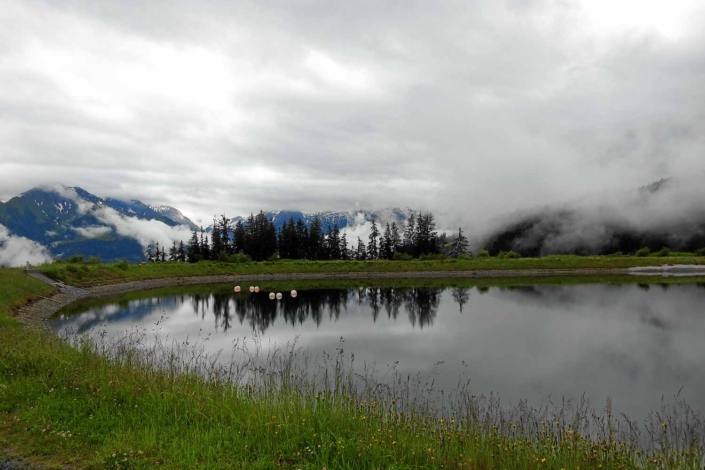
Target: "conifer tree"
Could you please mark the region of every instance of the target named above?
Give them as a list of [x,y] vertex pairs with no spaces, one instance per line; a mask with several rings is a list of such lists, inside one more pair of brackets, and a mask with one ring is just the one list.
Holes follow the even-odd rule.
[[408,254],[413,255],[415,250],[416,221],[413,212],[407,220],[405,227],[403,241],[403,245],[404,251]]
[[160,243],[156,242],[156,247],[155,252],[153,256],[153,261],[155,262],[159,262],[160,260],[160,249],[159,244]]
[[177,259],[177,248],[176,243],[174,240],[171,249],[170,247],[169,256],[169,261],[176,261]]
[[308,250],[309,248],[308,258],[312,260],[317,260],[322,254],[322,245],[323,239],[322,228],[321,224],[320,219],[316,216],[312,222],[309,229]]
[[350,249],[349,251],[346,234],[344,232],[340,238],[340,249],[339,247],[340,255],[340,259],[346,261],[350,259]]
[[232,231],[231,220],[222,213],[220,221],[220,233],[219,231],[221,251],[228,254],[233,254],[234,252],[230,238],[230,232]]
[[357,260],[363,260],[367,259],[367,251],[365,245],[359,237],[358,238],[358,243],[356,257]]
[[150,263],[154,261],[153,246],[151,242],[147,245],[147,247],[145,251],[145,258],[146,256],[148,262],[150,262]]
[[222,251],[222,246],[220,232],[220,226],[218,221],[214,216],[213,223],[213,229],[211,233],[211,241],[210,258],[214,260],[218,259]]
[[160,256],[160,261],[162,262],[166,262],[166,253],[164,248],[162,245]]
[[242,220],[238,220],[235,226],[234,232],[233,247],[233,253],[245,253],[245,248],[246,232]]
[[469,244],[468,239],[462,233],[462,228],[459,229],[458,237],[452,242],[450,251],[449,256],[456,259],[459,255],[467,253]]
[[342,258],[341,253],[341,246],[340,231],[337,223],[334,223],[332,232],[331,233],[331,238],[329,242],[330,252],[330,259],[336,260],[340,260]]
[[188,261],[190,263],[194,263],[202,259],[201,247],[198,235],[198,230],[194,229],[191,239],[190,239],[187,251]]
[[369,238],[369,242],[367,247],[368,259],[374,260],[379,258],[379,254],[378,246],[377,244],[377,240],[379,236],[379,231],[376,224],[375,220],[373,218],[371,228],[371,232]]
[[385,259],[391,260],[393,256],[391,227],[389,223],[387,223],[380,245],[380,258]]
[[186,252],[184,246],[183,241],[180,241],[177,253],[177,261],[182,262],[186,261]]
[[203,260],[210,260],[211,258],[210,253],[210,249],[208,237],[205,233],[205,231],[201,225],[200,230],[201,237],[200,242],[200,253]]
[[398,251],[402,244],[402,243],[398,228],[395,222],[392,222],[391,229],[391,233],[392,257],[395,252]]
[[304,259],[308,258],[308,240],[309,236],[307,227],[300,218],[296,224],[296,248],[297,254],[296,259]]

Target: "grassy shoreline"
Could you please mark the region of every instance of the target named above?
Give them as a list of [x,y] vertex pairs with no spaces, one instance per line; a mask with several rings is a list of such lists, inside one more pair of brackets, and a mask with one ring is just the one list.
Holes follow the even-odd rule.
[[344,273],[374,273],[449,272],[457,271],[478,272],[500,271],[509,274],[513,271],[569,270],[611,270],[681,264],[705,265],[705,257],[686,256],[679,254],[678,256],[660,257],[604,256],[584,257],[571,255],[551,256],[540,258],[503,259],[493,258],[451,259],[425,261],[416,260],[408,261],[321,261],[287,260],[241,263],[201,262],[193,264],[185,263],[153,263],[145,265],[96,264],[84,263],[75,264],[57,263],[39,266],[39,270],[50,277],[75,286],[83,287],[141,280],[178,277],[229,275]]
[[[530,428],[516,426],[516,422],[500,416],[482,421],[479,407],[467,401],[444,419],[424,412],[419,406],[414,413],[399,413],[402,393],[383,394],[376,389],[357,392],[346,386],[351,370],[333,363],[333,385],[326,394],[314,384],[304,382],[282,384],[270,378],[288,376],[286,363],[279,363],[261,377],[263,387],[235,386],[214,370],[210,375],[195,367],[154,368],[184,356],[149,356],[130,348],[114,349],[112,361],[97,353],[89,343],[75,350],[48,333],[21,328],[11,317],[12,311],[33,297],[50,295],[53,288],[16,270],[0,269],[0,420],[0,458],[19,455],[53,469],[67,464],[77,468],[328,468],[429,468],[508,469],[641,468],[652,469],[699,468],[702,447],[676,446],[677,422],[657,427],[667,445],[649,455],[641,453],[627,441],[612,441],[612,427],[602,439],[586,439],[571,422],[553,422],[554,415],[534,415]],[[102,283],[112,266],[91,265],[83,282]],[[154,276],[167,266],[128,268],[137,276]],[[506,287],[529,284],[530,279],[506,279]],[[459,284],[489,285],[490,280],[455,280]],[[678,278],[653,278],[664,284],[686,282]],[[340,286],[339,281],[326,281],[317,285]],[[560,283],[571,278],[553,278],[544,281]],[[647,278],[630,278],[634,282],[650,282]],[[398,281],[378,280],[381,285]],[[180,272],[170,267],[173,276]]]

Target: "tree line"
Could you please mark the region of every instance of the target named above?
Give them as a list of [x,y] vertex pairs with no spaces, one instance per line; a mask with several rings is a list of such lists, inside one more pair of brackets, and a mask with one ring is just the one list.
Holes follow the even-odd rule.
[[[335,223],[324,232],[320,218],[315,217],[308,227],[301,219],[295,220],[292,216],[278,231],[273,223],[261,211],[256,216],[252,214],[244,221],[234,222],[223,215],[213,220],[213,228],[209,235],[202,227],[193,231],[189,242],[174,242],[168,253],[158,244],[150,244],[144,253],[150,262],[174,261],[196,262],[204,260],[239,261],[249,258],[254,261],[277,259],[338,260],[353,260],[404,259],[440,253],[446,241],[445,233],[439,237],[434,216],[430,213],[412,214],[402,229],[395,222],[387,223],[382,228],[372,219],[370,234],[366,242],[359,237],[351,244]],[[450,255],[456,256],[467,251],[467,240],[461,230],[451,246]]]

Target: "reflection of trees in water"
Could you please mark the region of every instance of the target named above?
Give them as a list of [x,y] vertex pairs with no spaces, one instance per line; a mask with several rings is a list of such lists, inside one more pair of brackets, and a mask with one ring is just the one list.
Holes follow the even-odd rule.
[[[381,312],[386,312],[388,318],[396,320],[403,306],[412,325],[422,328],[433,323],[438,311],[442,289],[400,288],[362,288],[360,289],[339,289],[300,291],[296,298],[287,297],[279,301],[270,300],[267,293],[239,295],[232,293],[221,293],[209,295],[196,294],[191,297],[191,305],[194,311],[204,319],[207,311],[213,311],[216,328],[226,331],[233,326],[233,316],[241,324],[249,324],[251,328],[263,333],[279,318],[292,325],[302,324],[310,318],[319,327],[327,313],[329,320],[337,321],[342,311],[347,311],[348,302],[356,300],[359,305],[367,305],[371,311],[373,321],[377,321]],[[461,292],[459,297],[463,303],[467,302],[467,292]]]
[[457,304],[458,302],[460,311],[462,314],[463,307],[469,300],[470,292],[470,288],[464,288],[456,287],[452,289],[452,297]]
[[362,288],[356,290],[360,304],[366,303],[371,308],[373,321],[377,321],[380,312],[383,307],[388,317],[397,320],[402,305],[405,309],[413,327],[417,325],[421,328],[432,323],[437,315],[442,289],[400,288]]

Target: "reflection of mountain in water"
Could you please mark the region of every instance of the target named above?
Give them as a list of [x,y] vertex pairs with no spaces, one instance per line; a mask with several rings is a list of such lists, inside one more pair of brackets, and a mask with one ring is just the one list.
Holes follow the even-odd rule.
[[302,324],[310,318],[319,326],[323,320],[326,311],[330,320],[337,320],[342,312],[347,310],[349,302],[369,306],[372,312],[372,319],[376,322],[381,312],[385,312],[388,318],[397,319],[401,311],[405,311],[412,325],[422,328],[432,323],[437,314],[442,289],[398,288],[362,288],[358,289],[311,290],[299,292],[296,298],[288,297],[281,301],[271,301],[263,293],[246,296],[231,294],[196,295],[191,298],[193,309],[205,319],[206,313],[212,310],[215,316],[216,327],[226,331],[232,327],[234,318],[240,324],[249,324],[251,328],[263,333],[279,318],[292,325]]

